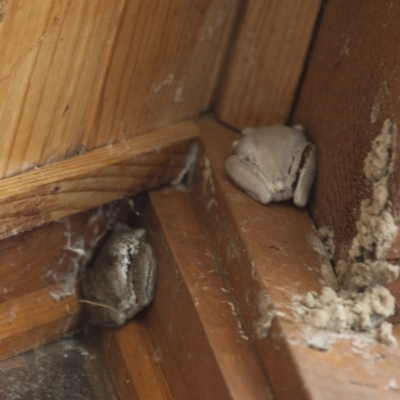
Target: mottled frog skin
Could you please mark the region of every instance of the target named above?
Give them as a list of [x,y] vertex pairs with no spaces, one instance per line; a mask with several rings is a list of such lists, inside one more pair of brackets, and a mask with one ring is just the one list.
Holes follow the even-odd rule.
[[98,326],[117,327],[122,325],[151,303],[154,296],[156,277],[156,260],[154,252],[150,245],[146,243],[146,233],[144,229],[133,229],[123,224],[117,224],[109,238],[99,253],[92,267],[85,272],[82,284],[84,299],[84,306],[91,323]]
[[246,128],[243,132],[244,137],[233,144],[232,154],[227,160],[225,164],[227,172],[231,179],[251,197],[262,204],[283,201],[293,198],[295,204],[300,207],[306,206],[317,169],[317,162],[316,147],[306,139],[302,127],[296,126],[292,128],[278,124],[266,127],[252,128]]

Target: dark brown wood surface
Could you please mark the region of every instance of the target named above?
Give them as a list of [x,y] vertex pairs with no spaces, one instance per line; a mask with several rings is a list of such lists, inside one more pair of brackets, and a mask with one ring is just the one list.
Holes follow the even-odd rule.
[[[318,226],[331,226],[334,231],[337,256],[348,245],[355,233],[355,222],[358,218],[360,202],[370,196],[370,190],[364,177],[363,168],[364,160],[371,147],[372,140],[380,134],[384,120],[390,118],[395,122],[400,120],[400,54],[399,50],[400,36],[398,25],[400,14],[400,3],[393,1],[381,1],[367,0],[362,2],[342,0],[331,0],[327,3],[301,88],[299,100],[295,108],[292,123],[304,125],[308,136],[318,147],[318,173],[309,208],[313,219]],[[391,198],[397,216],[399,205],[397,190],[400,182],[399,168],[396,166]],[[396,258],[400,256],[399,250],[390,253],[388,258]],[[399,242],[394,248],[400,249]]]
[[247,329],[236,308],[235,300],[221,274],[203,230],[191,206],[189,195],[180,189],[170,188],[150,193],[151,206],[143,213],[150,243],[152,244],[158,259],[158,280],[155,299],[146,316],[149,333],[156,348],[160,347],[160,362],[176,399],[232,399],[272,399],[269,383],[259,361]]
[[56,301],[49,295],[52,291],[56,292],[62,290],[62,285],[54,285],[19,297],[19,298],[0,303],[0,359],[4,359],[18,354],[25,351],[33,349],[52,341],[68,336],[77,331],[80,320],[80,314],[81,306],[75,294],[66,297]]
[[159,400],[173,400],[173,398],[160,365],[160,361],[161,355],[159,349],[154,348],[148,335],[147,330],[144,324],[143,318],[138,317],[133,321],[128,322],[125,326],[118,329],[104,329],[102,332],[102,338],[103,350],[109,370],[117,390],[120,400],[140,400],[144,399]]
[[91,259],[103,237],[119,215],[121,207],[117,204],[111,204],[64,219],[0,241],[0,360],[72,334],[78,330],[81,319],[81,305],[78,301],[80,273],[84,265]]
[[[197,205],[201,219],[207,227],[214,250],[218,254],[244,318],[253,335],[255,343],[278,398],[290,400],[294,399],[333,400],[340,399],[397,399],[400,391],[389,383],[400,376],[400,352],[398,348],[372,342],[364,346],[355,338],[343,338],[334,334],[334,343],[328,351],[317,351],[311,344],[313,339],[326,336],[326,332],[311,328],[300,321],[296,314],[294,296],[312,290],[319,292],[323,285],[320,259],[307,238],[315,235],[312,222],[305,210],[299,209],[289,202],[264,206],[251,199],[235,186],[225,172],[224,162],[229,154],[231,143],[239,137],[236,133],[216,123],[209,117],[201,120],[203,150],[200,154],[193,179],[193,202]],[[270,311],[275,313],[270,333],[258,329]],[[400,340],[400,325],[394,328],[395,337]]]

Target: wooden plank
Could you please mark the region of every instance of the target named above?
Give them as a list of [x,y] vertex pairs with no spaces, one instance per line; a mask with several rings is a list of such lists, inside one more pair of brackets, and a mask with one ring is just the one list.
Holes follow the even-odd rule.
[[102,340],[106,345],[104,349],[107,364],[112,377],[120,399],[125,400],[137,399],[172,400],[173,398],[159,363],[158,354],[154,348],[148,334],[142,318],[138,317],[135,320],[131,321],[122,328],[113,330],[103,330],[102,335],[107,337]]
[[81,137],[98,80],[102,73],[103,64],[108,61],[107,55],[112,44],[112,34],[121,12],[123,1],[91,0],[78,1],[56,0],[44,2],[40,0],[14,0],[1,2],[0,42],[0,118],[2,130],[0,141],[2,156],[0,160],[0,178],[22,172],[54,159],[72,155],[81,149]]
[[[158,316],[153,307],[151,310],[151,317],[147,318],[146,325],[150,336],[158,354],[161,366],[170,388],[174,399],[177,400],[191,399],[193,388],[188,387],[188,382],[183,375],[179,363],[179,357],[175,357],[176,343],[170,340],[170,335],[162,335],[161,333],[165,329],[164,320]],[[154,332],[158,332],[157,336]]]
[[[149,333],[155,346],[161,349],[160,361],[175,399],[272,399],[269,384],[260,365],[252,344],[247,334],[247,330],[237,311],[234,299],[211,253],[211,248],[191,207],[188,194],[175,188],[167,188],[150,193],[151,206],[146,198],[147,210],[141,213],[145,217],[144,225],[148,231],[148,239],[156,251],[158,262],[158,281],[155,300],[146,315]],[[182,379],[188,394],[182,394]],[[168,346],[164,347],[166,341]]]
[[67,218],[0,241],[0,358],[5,358],[58,339],[75,332],[80,321],[80,304],[77,299],[80,271],[96,251],[104,236],[117,219],[124,219],[129,208],[127,204],[119,203],[108,205]]
[[[399,126],[400,114],[398,99],[400,95],[399,60],[397,53],[392,50],[398,45],[399,35],[396,21],[400,18],[400,2],[379,2],[366,0],[361,8],[356,1],[332,0],[327,3],[294,114],[293,123],[303,125],[311,141],[316,143],[318,150],[318,173],[310,205],[310,211],[317,226],[331,226],[334,232],[337,257],[341,250],[347,246],[355,234],[355,222],[359,216],[359,208],[362,200],[370,197],[370,189],[366,184],[363,170],[364,160],[371,147],[372,140],[380,134],[385,119],[390,118]],[[396,215],[400,211],[397,190],[400,184],[400,169],[396,166],[391,198]],[[400,250],[399,238],[388,258],[393,259],[399,258]]]
[[[315,235],[312,223],[305,210],[299,209],[287,203],[264,206],[250,199],[231,182],[224,169],[224,161],[228,156],[232,142],[238,138],[237,134],[209,119],[202,119],[200,123],[203,131],[202,142],[205,151],[200,153],[193,178],[192,200],[197,206],[200,218],[207,227],[215,251],[220,258],[247,325],[251,330],[263,363],[278,399],[360,399],[394,399],[398,397],[397,383],[400,375],[400,352],[398,347],[391,347],[373,342],[364,342],[326,333],[307,326],[296,317],[294,295],[303,294],[311,290],[320,291],[323,277],[319,257],[307,239],[308,235]],[[312,348],[312,344],[315,339],[328,337],[335,340],[329,351],[319,351]],[[267,317],[273,317],[271,331],[260,329],[267,323]],[[394,335],[400,341],[400,326],[395,326]]]
[[238,129],[242,129],[249,126],[257,126],[286,121],[289,115],[303,68],[320,5],[322,0],[310,0],[303,2],[292,0],[246,0],[243,9],[239,25],[236,29],[236,35],[230,58],[224,73],[224,77],[216,106],[216,115],[221,121]]
[[0,37],[4,38],[0,45],[0,115],[2,130],[0,145],[3,151],[0,161],[0,178],[9,177],[55,160],[72,156],[84,150],[89,150],[194,117],[209,108],[241,0],[198,0],[187,2],[180,0],[148,1],[144,2],[121,0],[78,1],[56,0],[44,2],[37,0],[14,0],[1,3]]
[[201,112],[209,109],[215,88],[226,53],[241,0],[193,0],[189,2],[181,0],[127,1],[114,49],[101,91],[92,111],[91,123],[85,129],[83,144],[86,149],[104,145],[113,140],[124,140],[140,133],[147,132],[189,118],[197,117]]
[[75,294],[56,301],[50,295],[50,291],[58,291],[63,289],[58,285],[54,286],[30,293],[15,299],[0,303],[0,359],[4,359],[17,354],[69,335],[76,331],[79,323],[81,306]]
[[29,293],[34,292],[60,284],[65,285],[65,292],[73,292],[75,281],[81,269],[96,250],[103,237],[115,222],[119,213],[123,214],[122,204],[111,204],[73,216],[65,218],[61,221],[50,223],[38,228],[4,239],[0,241],[0,303],[21,297]]
[[33,170],[23,174],[0,181],[0,239],[7,237],[31,228],[81,212],[135,193],[168,183],[177,178],[188,162],[188,155],[198,132],[197,126],[189,121],[120,143],[109,145],[75,157]]

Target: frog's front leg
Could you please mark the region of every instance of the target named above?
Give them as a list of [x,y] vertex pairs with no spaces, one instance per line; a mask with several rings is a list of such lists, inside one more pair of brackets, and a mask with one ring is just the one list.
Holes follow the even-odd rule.
[[255,200],[263,204],[267,204],[273,201],[273,193],[265,179],[263,174],[256,165],[250,163],[236,155],[232,155],[226,160],[225,165],[227,171],[232,180],[250,196]]

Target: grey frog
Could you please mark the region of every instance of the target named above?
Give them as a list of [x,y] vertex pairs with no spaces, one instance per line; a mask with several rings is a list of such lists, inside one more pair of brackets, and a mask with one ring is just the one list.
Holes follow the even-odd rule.
[[85,309],[88,313],[90,322],[96,325],[114,327],[120,326],[150,304],[154,296],[156,277],[156,260],[154,252],[150,245],[146,243],[146,231],[142,229],[132,229],[123,224],[116,224],[111,235],[101,250],[92,267],[85,272],[82,283],[83,293],[86,300],[83,301]]
[[225,163],[226,169],[232,180],[252,198],[264,204],[288,200],[293,197],[294,203],[301,208],[306,205],[316,173],[317,163],[316,146],[306,140],[302,127],[296,126],[292,128],[278,124],[266,127],[246,128],[243,132],[244,138],[234,143],[232,149],[232,154]]

